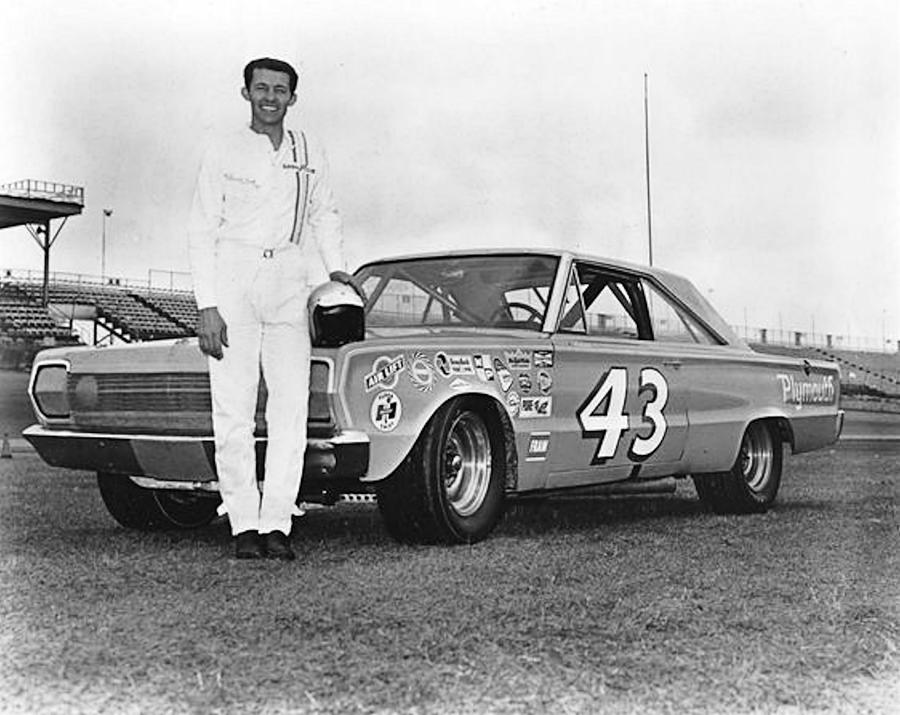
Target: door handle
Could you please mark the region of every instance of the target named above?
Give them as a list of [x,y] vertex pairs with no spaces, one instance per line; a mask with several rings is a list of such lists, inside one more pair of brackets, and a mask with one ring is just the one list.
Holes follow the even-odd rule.
[[662,364],[667,367],[671,367],[676,369],[680,368],[683,364],[681,360],[677,359],[673,359],[669,360],[662,360]]

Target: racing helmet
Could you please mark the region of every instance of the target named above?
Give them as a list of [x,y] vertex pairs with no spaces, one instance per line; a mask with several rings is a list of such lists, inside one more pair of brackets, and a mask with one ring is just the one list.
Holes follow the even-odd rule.
[[315,288],[310,295],[308,302],[311,340],[314,347],[337,347],[350,342],[363,340],[365,331],[364,308],[363,300],[353,287],[344,283],[333,281],[328,281]]

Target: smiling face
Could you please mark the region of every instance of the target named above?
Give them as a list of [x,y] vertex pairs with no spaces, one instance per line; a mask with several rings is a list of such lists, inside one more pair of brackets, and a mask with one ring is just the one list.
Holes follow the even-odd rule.
[[249,87],[242,88],[242,96],[251,104],[251,127],[258,132],[282,124],[288,108],[296,102],[296,94],[292,93],[290,87],[290,76],[286,73],[257,67],[253,72]]

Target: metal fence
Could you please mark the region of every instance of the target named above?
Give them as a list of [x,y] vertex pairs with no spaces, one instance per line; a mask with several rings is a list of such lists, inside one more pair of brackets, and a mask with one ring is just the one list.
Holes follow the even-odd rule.
[[35,198],[84,205],[84,191],[83,187],[54,182],[26,179],[0,185],[0,194],[20,198]]
[[865,352],[900,353],[900,340],[846,335],[834,333],[822,333],[782,329],[731,325],[732,329],[747,342],[794,347],[809,347],[838,350],[849,350]]
[[[155,269],[148,269],[148,278],[144,280],[113,277],[101,278],[97,275],[66,272],[51,272],[50,277],[50,283],[65,283],[69,285],[83,285],[87,287],[110,286],[126,288],[136,291],[156,291],[191,292],[192,288],[191,276],[190,272]],[[0,281],[8,280],[41,283],[43,279],[43,272],[36,270],[6,269],[0,272]]]

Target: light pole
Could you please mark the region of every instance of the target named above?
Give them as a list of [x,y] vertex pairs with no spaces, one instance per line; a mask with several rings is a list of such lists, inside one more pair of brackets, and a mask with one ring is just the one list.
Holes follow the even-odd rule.
[[102,234],[101,261],[101,281],[105,283],[106,263],[106,230],[107,220],[113,213],[113,209],[103,209]]

